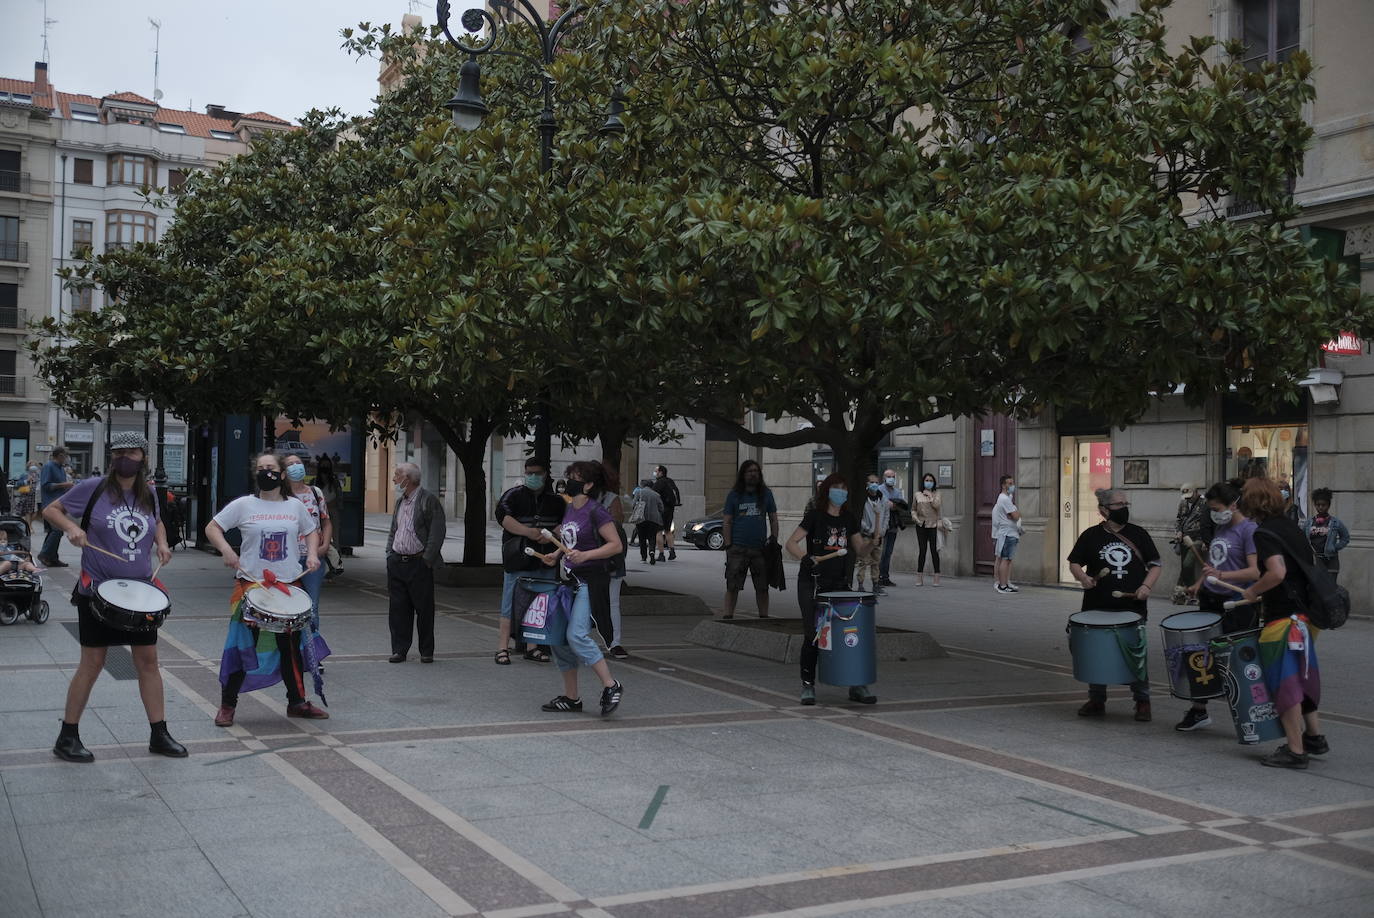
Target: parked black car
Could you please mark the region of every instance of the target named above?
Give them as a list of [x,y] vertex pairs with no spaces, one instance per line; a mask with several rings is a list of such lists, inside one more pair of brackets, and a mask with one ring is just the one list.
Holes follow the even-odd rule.
[[723,516],[720,512],[707,517],[690,521],[683,526],[679,534],[681,538],[699,548],[714,550],[720,550],[724,547],[723,524]]

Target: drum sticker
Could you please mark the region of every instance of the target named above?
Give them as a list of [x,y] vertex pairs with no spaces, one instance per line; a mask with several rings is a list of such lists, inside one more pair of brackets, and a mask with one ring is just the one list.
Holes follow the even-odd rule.
[[848,627],[843,630],[845,646],[852,648],[857,647],[859,642],[858,627]]
[[1243,672],[1246,679],[1251,682],[1259,682],[1262,677],[1262,672],[1260,668],[1257,664],[1251,663],[1245,666]]
[[1188,658],[1188,665],[1195,673],[1193,680],[1197,685],[1205,686],[1215,678],[1211,671],[1212,659],[1208,650],[1192,653]]
[[1258,723],[1277,719],[1277,713],[1271,701],[1253,706],[1249,710],[1249,720],[1253,723]]
[[1249,686],[1252,700],[1256,704],[1262,704],[1268,702],[1269,698],[1266,687],[1261,683],[1253,683]]
[[287,560],[287,534],[284,530],[263,533],[260,544],[260,559],[269,562],[278,562]]
[[531,603],[524,617],[523,624],[533,628],[544,628],[547,622],[548,606],[548,594],[539,594]]

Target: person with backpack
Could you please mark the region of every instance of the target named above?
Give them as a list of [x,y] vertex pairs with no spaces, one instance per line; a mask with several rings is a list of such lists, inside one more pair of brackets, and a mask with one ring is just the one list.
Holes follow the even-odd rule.
[[1350,543],[1350,534],[1344,523],[1330,513],[1333,492],[1328,488],[1320,488],[1313,491],[1312,496],[1314,512],[1304,523],[1304,531],[1318,560],[1335,581],[1340,569],[1338,554]]
[[1243,513],[1258,524],[1254,536],[1260,577],[1242,595],[1246,602],[1261,601],[1260,659],[1266,686],[1288,741],[1260,760],[1264,766],[1306,770],[1311,755],[1325,755],[1330,747],[1321,731],[1318,709],[1321,687],[1315,640],[1318,631],[1314,603],[1335,590],[1334,585],[1316,582],[1327,574],[1313,563],[1311,545],[1287,513],[1287,500],[1276,483],[1262,477],[1246,480],[1239,505]]
[[655,544],[657,535],[663,524],[664,516],[664,506],[661,498],[648,479],[643,479],[640,486],[634,493],[635,502],[631,513],[630,522],[636,529],[642,563],[646,561],[651,565],[656,564]]

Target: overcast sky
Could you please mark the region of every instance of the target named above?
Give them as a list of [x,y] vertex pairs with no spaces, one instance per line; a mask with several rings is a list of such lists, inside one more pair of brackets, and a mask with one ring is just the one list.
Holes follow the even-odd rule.
[[[152,98],[155,36],[148,17],[161,20],[160,85],[164,107],[202,111],[212,102],[240,112],[263,111],[295,121],[310,108],[336,106],[351,114],[366,113],[376,92],[377,59],[356,59],[340,49],[340,29],[365,21],[398,23],[413,6],[426,25],[434,23],[434,3],[403,0],[99,0],[48,0],[48,17],[58,21],[49,27],[49,75],[58,90],[101,96],[126,90]],[[0,30],[0,76],[32,80],[34,62],[42,59],[43,0],[0,0],[4,28]],[[470,4],[457,0],[454,18]]]

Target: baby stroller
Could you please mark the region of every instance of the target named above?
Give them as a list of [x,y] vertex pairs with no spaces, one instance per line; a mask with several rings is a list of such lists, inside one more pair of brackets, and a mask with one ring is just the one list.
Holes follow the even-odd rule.
[[21,517],[5,515],[0,517],[0,537],[4,544],[0,548],[0,562],[7,562],[5,572],[0,574],[0,625],[12,625],[24,614],[37,625],[46,622],[50,611],[48,602],[42,599],[42,578],[38,573],[22,570],[23,565],[32,563],[30,548],[30,531],[27,521]]

